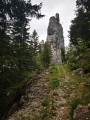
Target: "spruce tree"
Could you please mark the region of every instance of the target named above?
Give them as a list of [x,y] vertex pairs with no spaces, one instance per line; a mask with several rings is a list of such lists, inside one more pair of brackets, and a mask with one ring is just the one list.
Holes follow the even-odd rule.
[[80,39],[77,38],[81,38],[86,44],[87,42],[87,47],[90,47],[90,42],[89,44],[90,38],[90,0],[77,0],[76,3],[77,8],[76,12],[76,16],[72,21],[72,25],[71,23],[69,34],[70,38],[70,42],[75,45],[78,45]]
[[27,72],[30,68],[31,63],[32,65],[32,60],[31,47],[29,43],[30,41],[28,30],[27,26],[28,26],[30,20],[27,18],[31,17],[35,17],[39,19],[40,18],[44,16],[42,14],[41,16],[40,10],[42,5],[41,3],[38,5],[32,5],[30,0],[27,1],[27,2],[23,0],[0,0],[0,89],[5,89],[9,87],[15,83],[19,83],[19,81],[23,80],[25,76],[26,70]]
[[45,42],[43,51],[42,52],[42,59],[43,63],[46,68],[49,66],[51,57],[51,50],[50,46],[48,42]]

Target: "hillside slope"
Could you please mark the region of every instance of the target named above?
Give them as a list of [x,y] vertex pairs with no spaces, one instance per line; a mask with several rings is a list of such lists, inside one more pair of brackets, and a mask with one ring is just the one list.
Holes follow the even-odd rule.
[[[88,108],[84,105],[88,105],[89,102],[90,104],[90,89],[85,87],[84,85],[83,78],[78,77],[71,73],[71,72],[67,66],[65,65],[58,66],[54,65],[52,65],[49,69],[40,74],[39,79],[30,87],[28,86],[26,90],[26,94],[21,98],[20,103],[23,104],[21,108],[10,116],[8,119],[9,120],[72,120],[70,119],[78,120],[76,119],[81,120],[90,119],[89,112],[87,109]],[[79,104],[84,104],[81,106],[85,106],[84,108],[84,113],[82,107],[82,112],[78,115],[76,115],[75,110],[78,105]],[[14,110],[17,105],[15,103],[12,108]],[[84,116],[82,115],[83,113],[84,115]]]

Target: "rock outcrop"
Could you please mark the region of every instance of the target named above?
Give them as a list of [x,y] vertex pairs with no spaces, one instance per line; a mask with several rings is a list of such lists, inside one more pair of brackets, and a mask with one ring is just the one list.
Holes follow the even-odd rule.
[[75,108],[74,113],[73,120],[90,120],[90,104],[89,102],[88,106],[80,105],[78,105],[76,109]]
[[61,52],[61,47],[64,46],[64,40],[63,33],[63,29],[60,23],[59,16],[59,15],[57,12],[55,18],[54,16],[50,18],[49,23],[48,29],[47,32],[47,40],[49,43],[51,47],[52,56],[51,61],[51,63],[61,64],[62,63]]

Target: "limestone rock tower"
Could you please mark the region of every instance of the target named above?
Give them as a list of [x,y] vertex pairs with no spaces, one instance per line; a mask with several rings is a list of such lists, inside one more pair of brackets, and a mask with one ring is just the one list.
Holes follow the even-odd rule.
[[59,65],[60,64],[62,63],[61,52],[61,47],[64,46],[64,42],[63,31],[62,25],[60,23],[59,15],[57,12],[55,18],[54,16],[50,18],[49,23],[49,24],[47,32],[47,40],[51,47],[52,56],[51,61],[51,63],[55,63]]

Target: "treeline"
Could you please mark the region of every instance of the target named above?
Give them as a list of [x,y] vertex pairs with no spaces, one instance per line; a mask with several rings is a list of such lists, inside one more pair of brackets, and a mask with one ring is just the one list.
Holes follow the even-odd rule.
[[[39,73],[45,69],[49,65],[50,61],[50,49],[48,43],[43,44],[43,47],[39,42],[39,40],[37,32],[34,30],[32,34],[30,36],[29,31],[29,23],[32,17],[36,17],[38,19],[44,17],[40,12],[42,6],[41,2],[39,5],[33,5],[31,4],[31,0],[28,0],[27,2],[24,0],[0,0],[0,104],[3,104],[7,98],[3,99],[6,95],[7,96],[8,91],[15,88],[16,89],[19,87],[21,87],[25,80]],[[7,99],[6,103],[8,101]]]
[[84,73],[90,73],[90,0],[77,0],[76,3],[76,9],[75,14],[76,12],[76,17],[71,21],[70,32],[69,30],[70,45],[67,50],[66,53],[66,61],[68,61],[68,63],[71,69],[74,70],[78,69],[79,68],[83,69]]

